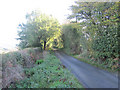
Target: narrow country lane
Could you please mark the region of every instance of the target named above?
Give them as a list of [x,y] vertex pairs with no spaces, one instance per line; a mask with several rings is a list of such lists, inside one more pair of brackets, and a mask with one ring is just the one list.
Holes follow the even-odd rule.
[[99,69],[88,64],[80,61],[76,59],[61,52],[56,51],[55,54],[61,61],[66,67],[67,68],[70,70],[71,70],[71,71],[85,88],[118,88],[118,77],[117,77],[118,75],[113,74],[104,70]]

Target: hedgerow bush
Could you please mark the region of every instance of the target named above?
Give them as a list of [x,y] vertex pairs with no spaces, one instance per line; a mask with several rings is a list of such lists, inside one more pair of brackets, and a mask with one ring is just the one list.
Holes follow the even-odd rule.
[[[2,77],[3,75],[2,79],[3,83],[2,81],[3,88],[7,87],[12,83],[13,83],[22,79],[24,79],[25,75],[24,72],[24,68],[33,67],[36,60],[36,59],[40,59],[44,58],[42,56],[41,50],[40,52],[38,48],[38,52],[37,50],[36,52],[37,48],[36,49],[34,48],[29,48],[27,49],[26,49],[18,51],[11,52],[4,54],[2,54]],[[34,57],[32,57],[33,55],[34,53]]]
[[33,68],[27,69],[25,69],[25,73],[27,77],[23,80],[20,80],[22,81],[15,83],[17,84],[11,84],[10,88],[11,87],[20,88],[79,88],[83,87],[81,85],[75,77],[64,67],[63,66],[59,60],[52,54],[49,54],[49,52],[44,60],[44,62],[40,63],[42,64],[37,65]]

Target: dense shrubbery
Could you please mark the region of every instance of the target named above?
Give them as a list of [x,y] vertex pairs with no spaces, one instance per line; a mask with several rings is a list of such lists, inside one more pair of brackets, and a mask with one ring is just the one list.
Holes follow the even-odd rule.
[[66,52],[70,54],[71,53],[72,53],[75,54],[73,53],[80,54],[81,50],[80,43],[81,45],[80,40],[81,34],[79,28],[81,28],[77,25],[79,24],[65,24],[64,26],[63,24],[62,31],[62,35],[63,45]]
[[25,73],[27,77],[23,80],[19,82],[18,82],[15,84],[11,84],[10,88],[11,87],[22,88],[72,88],[72,87],[76,88],[80,88],[82,87],[79,83],[77,79],[65,68],[63,66],[57,58],[52,54],[47,54],[46,58],[45,58],[41,64],[35,66],[35,67],[27,69],[25,69]]

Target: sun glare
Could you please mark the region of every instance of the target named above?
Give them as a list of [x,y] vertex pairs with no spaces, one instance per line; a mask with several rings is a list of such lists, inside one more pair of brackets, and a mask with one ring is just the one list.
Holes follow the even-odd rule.
[[0,48],[15,48],[16,44],[20,43],[15,39],[15,38],[19,37],[17,35],[17,28],[18,24],[23,22],[25,21],[25,17],[26,13],[31,12],[33,10],[37,9],[42,10],[40,11],[49,15],[51,15],[56,18],[58,19],[58,20],[61,24],[64,23],[65,20],[67,16],[70,12],[68,9],[69,9],[69,5],[70,7],[74,2],[74,0],[19,0],[21,1],[13,0],[2,0],[4,1],[0,1],[0,11],[2,12],[0,18],[0,22],[2,26],[1,25],[0,36]]

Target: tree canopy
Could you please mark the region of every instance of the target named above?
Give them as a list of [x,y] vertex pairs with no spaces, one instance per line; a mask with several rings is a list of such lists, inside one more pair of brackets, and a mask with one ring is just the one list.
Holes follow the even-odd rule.
[[44,49],[47,48],[45,47],[51,43],[49,43],[51,39],[52,42],[53,40],[58,38],[60,34],[60,25],[58,21],[56,20],[58,19],[56,19],[51,16],[49,16],[45,14],[43,14],[38,11],[32,11],[31,13],[26,15],[26,23],[19,24],[19,27],[20,31],[19,29],[18,34],[20,38],[17,38],[21,41],[19,45],[21,48],[32,47],[40,47],[44,46]]
[[118,58],[120,58],[119,53],[120,55],[119,45],[118,43],[120,39],[119,36],[119,27],[120,19],[118,11],[119,5],[120,3],[118,2],[81,2],[78,0],[77,0],[74,5],[71,6],[70,9],[72,12],[73,13],[68,16],[68,20],[69,18],[71,22],[63,26],[62,31],[63,39],[64,43],[63,44],[67,54],[68,50],[70,53],[76,54],[85,55],[85,57],[95,58],[96,61],[100,62],[104,62],[104,64],[107,64],[112,65],[107,67],[109,67],[113,66],[113,64],[118,65],[117,62]]

